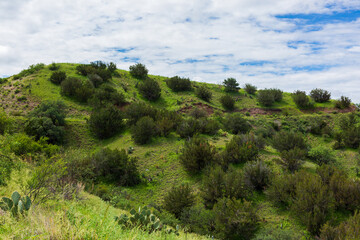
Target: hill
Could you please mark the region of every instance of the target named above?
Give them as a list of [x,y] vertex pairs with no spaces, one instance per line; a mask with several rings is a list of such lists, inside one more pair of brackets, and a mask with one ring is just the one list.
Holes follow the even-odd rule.
[[[0,227],[3,238],[27,238],[37,236],[41,238],[103,238],[107,239],[128,238],[144,239],[179,238],[174,234],[166,234],[163,230],[150,233],[137,228],[123,227],[112,220],[114,216],[129,212],[133,208],[148,206],[170,229],[180,225],[180,238],[200,239],[204,236],[214,236],[218,238],[289,239],[313,238],[350,224],[355,212],[360,206],[359,160],[360,127],[358,109],[346,99],[318,101],[313,91],[312,98],[301,92],[285,93],[278,89],[256,90],[252,86],[220,85],[195,82],[179,77],[168,78],[115,69],[101,62],[95,62],[89,65],[63,63],[46,66],[41,64],[34,65],[14,76],[1,80],[1,106],[5,110],[0,114],[1,152],[1,196],[10,196],[14,190],[30,195],[34,203],[27,217],[15,219],[6,212],[0,213],[5,222]],[[55,72],[64,72],[65,76],[58,84]],[[51,126],[45,118],[56,119]],[[62,102],[53,106],[55,101]]]

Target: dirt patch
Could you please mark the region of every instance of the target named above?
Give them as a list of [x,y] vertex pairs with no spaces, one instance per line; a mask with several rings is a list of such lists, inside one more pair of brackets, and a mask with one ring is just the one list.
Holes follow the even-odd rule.
[[194,108],[196,108],[204,110],[207,114],[208,115],[212,115],[214,112],[214,108],[206,104],[202,103],[195,103],[191,105],[189,105],[184,107],[179,110],[178,109],[178,113],[183,113],[187,114],[191,112]]
[[315,113],[319,112],[330,113],[338,112],[336,113],[344,113],[355,112],[357,110],[356,106],[352,105],[348,108],[344,109],[333,108],[321,107],[317,107],[313,109],[305,110],[300,110],[304,113]]
[[249,113],[251,115],[269,115],[281,113],[283,111],[280,109],[271,109],[253,108],[245,108],[243,109],[239,109],[234,111],[244,113]]

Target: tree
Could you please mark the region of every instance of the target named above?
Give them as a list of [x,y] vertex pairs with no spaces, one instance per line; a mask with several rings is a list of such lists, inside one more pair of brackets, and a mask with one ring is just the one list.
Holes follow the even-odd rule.
[[140,79],[144,79],[143,80],[147,78],[148,70],[144,65],[140,63],[136,63],[138,64],[132,65],[129,67],[130,73],[133,77]]
[[310,93],[311,98],[316,102],[322,103],[325,102],[329,101],[331,96],[331,93],[325,90],[316,88],[317,89],[313,89]]
[[174,92],[187,91],[188,91],[192,89],[191,82],[189,78],[182,78],[178,76],[175,76],[167,80],[166,81],[167,86],[173,90]]
[[51,74],[50,81],[55,84],[62,84],[60,83],[66,79],[66,73],[63,71],[56,71]]
[[234,109],[235,101],[230,95],[225,95],[220,98],[220,101],[223,107],[228,110],[232,110]]
[[245,83],[244,90],[249,94],[255,94],[257,90],[257,87],[251,84],[247,83],[246,85]]
[[160,98],[161,94],[161,89],[157,81],[156,81],[152,79],[148,79],[143,82],[140,83],[138,87],[139,88],[139,92],[141,93],[143,97],[150,101],[154,101]]
[[132,137],[136,144],[145,144],[151,141],[152,137],[156,136],[156,126],[154,121],[151,117],[147,116],[141,118],[137,121],[136,125],[132,127]]
[[198,87],[195,91],[196,96],[200,98],[205,101],[209,102],[210,101],[212,97],[212,93],[208,88],[204,86],[199,86],[201,87]]
[[239,88],[238,89],[239,84],[237,82],[235,78],[228,78],[224,80],[223,83],[226,92],[237,92]]
[[297,90],[292,94],[292,98],[295,103],[296,104],[298,108],[302,109],[311,108],[313,106],[310,101],[308,97],[304,91]]
[[193,194],[189,184],[185,184],[178,187],[172,187],[172,188],[167,194],[164,199],[164,204],[163,202],[164,209],[171,213],[175,215],[176,218],[179,218],[184,209],[189,208],[194,205],[195,201],[195,195]]

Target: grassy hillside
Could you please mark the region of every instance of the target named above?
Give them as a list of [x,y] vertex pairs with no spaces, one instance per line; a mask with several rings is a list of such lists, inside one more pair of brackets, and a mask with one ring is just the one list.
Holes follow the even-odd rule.
[[[177,130],[171,131],[168,136],[155,136],[149,143],[141,145],[134,142],[132,127],[126,125],[122,131],[106,139],[100,139],[89,128],[89,120],[94,108],[91,104],[61,94],[61,86],[53,83],[49,80],[53,72],[47,65],[38,69],[24,72],[2,81],[0,93],[1,98],[0,107],[4,109],[3,116],[12,120],[0,138],[1,147],[0,156],[9,155],[14,163],[12,175],[0,189],[0,196],[10,196],[13,191],[26,192],[26,183],[44,159],[51,158],[62,159],[70,172],[71,167],[69,157],[85,159],[100,149],[134,149],[128,156],[137,158],[137,167],[142,183],[129,187],[105,180],[101,181],[85,182],[79,190],[86,189],[69,200],[57,195],[56,199],[33,205],[27,217],[15,219],[6,212],[0,212],[3,223],[0,227],[0,236],[5,239],[13,238],[70,239],[207,239],[203,232],[192,229],[190,224],[176,218],[163,209],[164,198],[173,187],[185,184],[189,184],[195,197],[195,206],[202,206],[203,202],[202,187],[205,173],[190,174],[179,160],[188,138],[181,138]],[[257,159],[262,160],[271,171],[271,180],[265,188],[260,190],[252,190],[246,198],[257,209],[258,219],[256,230],[252,235],[253,239],[294,239],[313,239],[319,232],[314,234],[296,213],[292,206],[279,206],[269,197],[268,190],[278,177],[288,174],[281,164],[282,155],[274,146],[274,136],[283,130],[301,133],[307,145],[308,154],[302,160],[301,170],[317,176],[317,170],[320,164],[311,158],[311,151],[318,146],[331,150],[331,155],[334,159],[331,165],[343,171],[350,180],[359,181],[360,158],[358,145],[349,148],[346,140],[338,140],[347,131],[342,123],[357,109],[352,105],[344,109],[335,108],[336,101],[332,100],[322,103],[314,102],[311,109],[299,109],[293,100],[291,93],[282,93],[283,99],[269,107],[262,106],[258,100],[259,92],[250,95],[243,89],[232,93],[225,93],[223,85],[192,82],[193,91],[173,92],[166,83],[167,77],[148,76],[157,82],[161,89],[161,97],[155,101],[149,101],[140,94],[138,87],[144,80],[135,79],[128,71],[117,70],[112,73],[112,80],[102,84],[112,87],[124,96],[126,103],[116,107],[125,113],[129,105],[136,102],[144,102],[155,108],[175,112],[183,119],[189,119],[195,109],[203,110],[206,119],[216,121],[221,127],[215,134],[197,133],[215,148],[218,153],[223,153],[235,135],[227,127],[227,118],[237,113],[251,125],[250,134],[263,138],[265,147],[260,149]],[[45,151],[16,153],[14,149],[20,138],[15,137],[22,133],[29,114],[38,105],[49,100],[60,100],[66,105],[65,136],[63,143],[51,154]],[[178,224],[181,228],[180,235],[166,234],[162,231],[149,234],[136,228],[123,228],[114,221],[114,216],[129,212],[132,207],[136,209],[140,206],[149,206],[161,219],[164,223],[174,226]],[[347,219],[353,214],[353,210],[336,208],[326,218],[335,226]],[[58,70],[66,72],[67,77],[75,77],[85,81],[88,77],[80,75],[76,68],[80,64],[61,63]],[[212,99],[208,102],[197,97],[195,91],[203,85],[212,92]],[[226,110],[219,99],[227,94],[235,100],[235,107],[233,111]],[[242,174],[249,163],[243,162],[231,166]],[[359,126],[359,114],[356,112],[354,126],[356,130]],[[224,238],[217,230],[208,234]],[[340,142],[346,145],[339,147],[334,147]],[[198,232],[186,234],[186,231]]]

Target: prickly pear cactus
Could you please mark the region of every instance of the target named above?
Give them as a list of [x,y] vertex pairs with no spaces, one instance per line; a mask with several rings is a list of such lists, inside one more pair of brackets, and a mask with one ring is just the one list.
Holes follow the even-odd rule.
[[9,211],[13,217],[18,217],[20,212],[21,215],[25,215],[26,212],[30,209],[31,205],[31,201],[29,197],[28,196],[22,197],[21,196],[18,192],[14,191],[11,197],[11,199],[6,197],[4,197],[2,198],[2,202],[0,202],[0,208],[5,211]]

